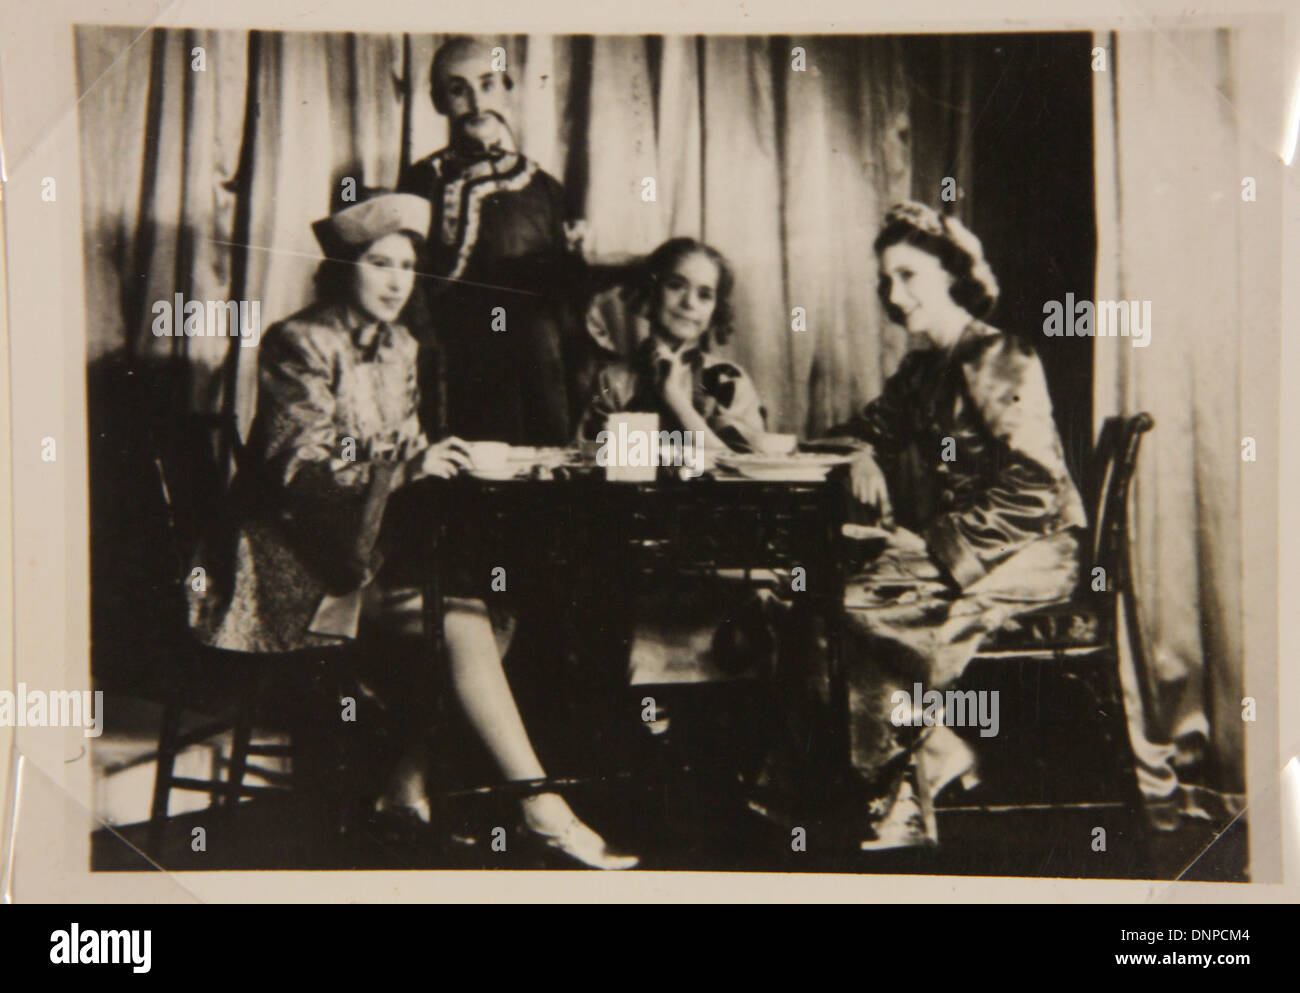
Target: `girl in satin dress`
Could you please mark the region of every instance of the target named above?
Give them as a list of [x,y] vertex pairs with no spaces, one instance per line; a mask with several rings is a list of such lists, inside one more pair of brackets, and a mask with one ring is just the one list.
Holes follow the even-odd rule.
[[[957,220],[908,201],[892,207],[875,242],[880,296],[888,315],[914,336],[917,347],[907,354],[876,400],[833,434],[852,436],[864,447],[849,471],[854,496],[877,520],[874,526],[848,525],[845,533],[876,553],[847,586],[843,668],[847,698],[850,777],[873,798],[866,810],[860,844],[863,850],[933,844],[938,836],[929,800],[955,779],[970,787],[978,780],[974,754],[939,714],[914,713],[915,689],[945,691],[959,677],[983,638],[1014,615],[1070,598],[1077,581],[1080,531],[1087,523],[1082,502],[1066,465],[1041,364],[1031,345],[982,321],[996,300],[997,285],[977,238]],[[833,762],[826,736],[831,695],[825,657],[812,643],[782,674],[787,682],[784,745],[773,752],[759,782],[791,792],[792,783],[815,781],[799,771]]]

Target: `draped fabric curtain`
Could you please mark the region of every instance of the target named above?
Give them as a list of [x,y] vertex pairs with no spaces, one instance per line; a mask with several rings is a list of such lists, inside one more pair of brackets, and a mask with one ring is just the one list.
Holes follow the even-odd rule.
[[[1178,776],[1239,796],[1246,788],[1245,736],[1267,733],[1276,677],[1273,636],[1276,566],[1276,439],[1280,308],[1280,190],[1276,148],[1281,130],[1279,65],[1267,29],[1131,33],[1096,37],[1111,59],[1108,71],[1095,73],[1099,245],[1097,299],[1151,301],[1150,345],[1136,349],[1126,337],[1096,339],[1096,417],[1148,410],[1156,426],[1144,443],[1133,495],[1137,594],[1148,657],[1147,672],[1127,671],[1131,730],[1142,761],[1144,787],[1149,796],[1179,797]],[[1245,697],[1256,701],[1258,714],[1246,712]],[[1272,672],[1273,691],[1259,674]]]
[[[905,349],[902,331],[890,328],[875,296],[871,242],[887,205],[910,194],[912,158],[902,46],[897,39],[589,36],[499,37],[514,82],[520,148],[565,184],[573,213],[587,223],[584,250],[591,261],[623,261],[676,234],[704,237],[735,265],[738,332],[728,347],[759,384],[773,430],[816,432],[840,420],[874,395]],[[255,405],[255,348],[228,347],[227,338],[156,338],[150,332],[153,302],[173,298],[259,301],[263,327],[307,304],[319,253],[308,225],[328,212],[332,195],[346,176],[368,186],[393,186],[403,165],[444,145],[448,130],[429,100],[429,60],[445,36],[262,33],[82,27],[76,33],[80,79],[90,359],[124,352],[140,359],[170,355],[187,371],[183,404],[206,411],[231,403],[246,428]]]
[[[1244,736],[1267,723],[1242,721],[1243,695],[1272,706],[1268,684],[1247,685],[1251,666],[1271,658],[1268,578],[1275,575],[1275,504],[1267,485],[1275,479],[1280,193],[1272,121],[1280,116],[1275,31],[1241,29],[1098,35],[1111,60],[1094,80],[1099,299],[1152,301],[1151,344],[1137,349],[1124,338],[1095,341],[1095,417],[1147,409],[1158,425],[1145,444],[1135,488],[1136,573],[1149,671],[1127,670],[1133,730],[1149,794],[1167,796],[1176,788],[1174,765],[1208,764],[1212,783],[1233,794],[1245,790]],[[738,333],[727,347],[756,379],[774,429],[814,434],[841,420],[875,394],[906,348],[903,332],[887,323],[876,298],[871,243],[888,204],[913,194],[935,203],[938,180],[953,175],[966,192],[957,210],[970,213],[970,69],[959,46],[940,42],[938,90],[921,100],[907,78],[906,42],[898,38],[558,36],[499,37],[515,86],[520,149],[564,183],[572,212],[587,223],[584,250],[591,261],[616,261],[647,251],[671,235],[696,235],[715,244],[736,268]],[[154,338],[152,303],[173,298],[259,301],[263,327],[308,303],[319,252],[310,231],[345,176],[369,186],[393,186],[403,165],[444,145],[448,127],[429,102],[429,60],[446,36],[285,33],[80,27],[77,31],[89,359],[171,357],[187,372],[172,403],[200,411],[232,406],[245,428],[255,406],[256,351],[220,338]],[[1257,462],[1242,461],[1245,437],[1257,442]],[[1257,201],[1243,200],[1243,178],[1256,179]]]

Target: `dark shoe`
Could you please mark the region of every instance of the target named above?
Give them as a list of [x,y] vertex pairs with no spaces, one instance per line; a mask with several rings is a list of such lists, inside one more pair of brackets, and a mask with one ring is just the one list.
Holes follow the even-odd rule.
[[423,809],[424,817],[416,807],[389,803],[381,799],[371,807],[369,818],[369,827],[372,834],[378,839],[386,844],[397,845],[410,844],[427,840],[430,830],[430,822],[427,818],[427,806]]

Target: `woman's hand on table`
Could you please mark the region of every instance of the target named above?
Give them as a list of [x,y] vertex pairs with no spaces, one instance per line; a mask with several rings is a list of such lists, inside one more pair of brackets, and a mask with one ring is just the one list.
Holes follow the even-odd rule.
[[456,476],[460,471],[472,468],[472,463],[466,443],[460,439],[452,436],[431,445],[422,453],[414,469],[413,480],[429,476],[446,479]]
[[853,496],[858,502],[876,509],[882,521],[892,518],[892,513],[886,480],[871,451],[863,451],[850,464],[850,483]]

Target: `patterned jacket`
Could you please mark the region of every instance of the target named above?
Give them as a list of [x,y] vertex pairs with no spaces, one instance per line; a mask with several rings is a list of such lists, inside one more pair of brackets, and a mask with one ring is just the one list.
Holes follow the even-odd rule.
[[[260,346],[257,412],[240,469],[225,503],[227,513],[198,549],[195,564],[204,568],[203,581],[189,588],[190,623],[201,640],[215,647],[237,651],[286,652],[355,637],[360,608],[359,587],[368,583],[376,565],[349,561],[360,530],[377,525],[368,506],[373,478],[382,476],[383,495],[405,481],[407,467],[429,445],[417,422],[416,344],[404,327],[366,321],[347,306],[316,304],[267,329]],[[373,458],[383,449],[400,451],[404,458],[379,470]]]

